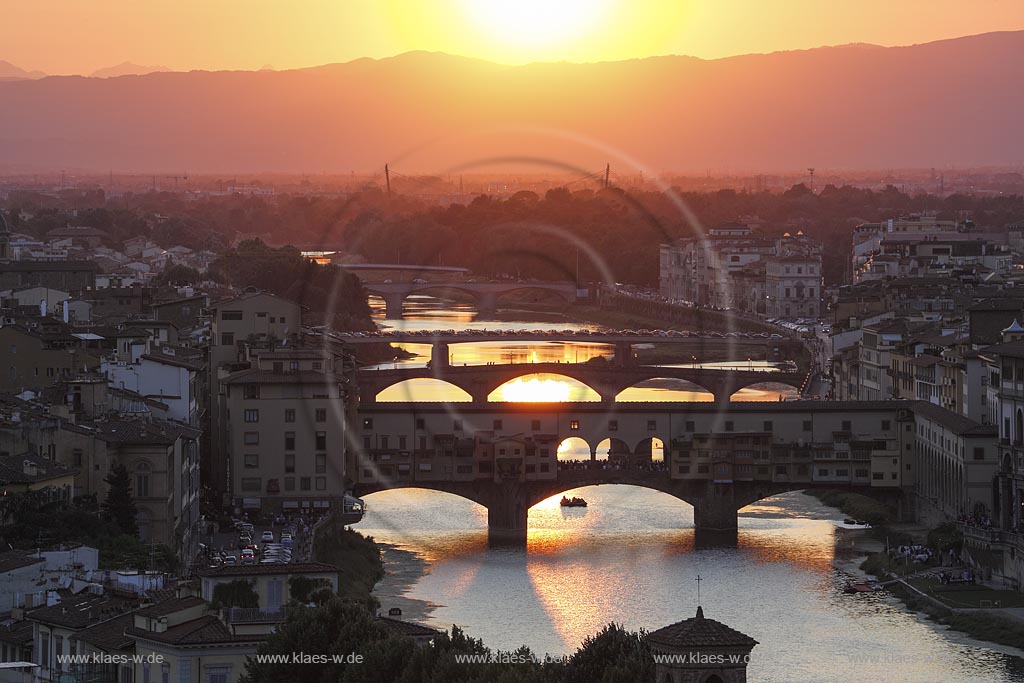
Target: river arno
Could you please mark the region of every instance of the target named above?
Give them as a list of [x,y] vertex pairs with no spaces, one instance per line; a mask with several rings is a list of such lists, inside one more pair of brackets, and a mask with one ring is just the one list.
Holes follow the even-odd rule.
[[[587,487],[567,494],[587,498],[587,509],[562,509],[553,498],[531,509],[526,548],[490,547],[487,542],[485,510],[466,500],[441,493],[415,490],[384,492],[367,497],[369,512],[357,529],[397,549],[385,551],[385,562],[395,572],[376,589],[385,609],[394,605],[442,629],[456,623],[494,649],[510,650],[525,644],[537,653],[566,654],[609,621],[651,630],[693,615],[696,608],[696,576],[700,573],[703,606],[707,615],[757,638],[748,680],[774,683],[890,681],[944,683],[1024,681],[1022,653],[974,641],[906,611],[898,601],[883,594],[846,595],[841,592],[869,542],[862,533],[838,528],[838,512],[799,492],[768,499],[741,512],[738,548],[694,548],[691,507],[664,494],[628,486]],[[457,328],[459,321],[427,314],[423,320],[404,323],[424,327]]]

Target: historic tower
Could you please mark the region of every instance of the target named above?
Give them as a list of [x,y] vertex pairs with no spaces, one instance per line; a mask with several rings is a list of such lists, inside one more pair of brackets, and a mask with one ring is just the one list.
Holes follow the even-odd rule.
[[750,653],[758,641],[717,621],[705,618],[702,607],[698,606],[696,616],[662,628],[649,634],[647,640],[656,661],[655,683],[746,683],[746,671]]

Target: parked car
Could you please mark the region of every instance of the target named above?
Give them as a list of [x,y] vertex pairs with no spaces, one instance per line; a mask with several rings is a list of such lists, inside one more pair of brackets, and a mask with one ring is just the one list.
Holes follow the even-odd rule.
[[270,543],[274,542],[274,533],[269,530],[262,532],[261,541],[265,543]]

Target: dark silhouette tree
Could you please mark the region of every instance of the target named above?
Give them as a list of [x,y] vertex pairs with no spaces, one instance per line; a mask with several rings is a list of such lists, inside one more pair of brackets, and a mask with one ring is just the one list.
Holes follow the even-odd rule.
[[138,529],[136,519],[138,511],[133,499],[131,489],[131,479],[126,467],[122,464],[115,464],[103,481],[108,485],[107,495],[102,505],[102,509],[105,517],[116,524],[122,533],[134,537],[138,537]]
[[257,608],[259,604],[259,597],[249,582],[242,579],[216,585],[211,600],[212,605],[219,607]]

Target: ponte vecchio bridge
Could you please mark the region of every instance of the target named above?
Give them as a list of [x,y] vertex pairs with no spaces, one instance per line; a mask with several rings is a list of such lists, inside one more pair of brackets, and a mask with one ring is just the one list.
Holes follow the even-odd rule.
[[[526,538],[529,508],[547,498],[581,486],[624,484],[661,491],[693,505],[697,537],[735,537],[738,510],[763,498],[789,491],[822,488],[844,488],[872,496],[900,509],[904,503],[902,492],[913,484],[913,449],[907,447],[916,432],[902,425],[914,419],[908,401],[731,403],[724,406],[705,403],[418,403],[362,403],[351,436],[353,492],[360,497],[388,489],[419,488],[441,491],[467,498],[487,508],[489,529],[496,538]],[[571,439],[590,446],[591,460],[567,462],[558,460],[559,445]],[[655,439],[664,445],[664,462],[651,460]],[[609,460],[597,461],[597,445],[610,442]]]

